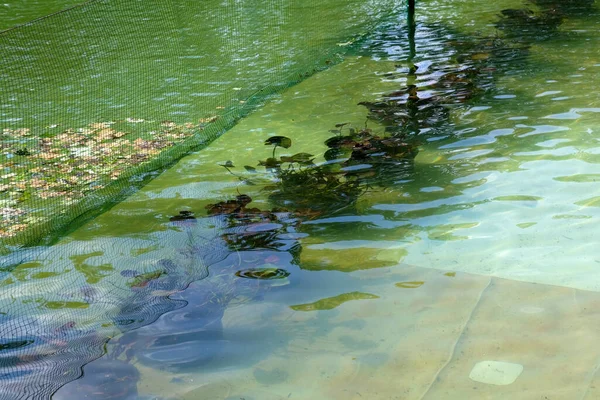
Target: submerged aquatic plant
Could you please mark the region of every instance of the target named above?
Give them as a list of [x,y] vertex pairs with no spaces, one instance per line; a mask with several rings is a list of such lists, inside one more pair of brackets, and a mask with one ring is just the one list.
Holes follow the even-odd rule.
[[300,222],[294,214],[284,209],[262,210],[248,206],[252,201],[251,197],[245,194],[240,194],[233,200],[222,201],[215,204],[206,205],[208,215],[223,217],[226,223],[221,237],[232,251],[244,251],[263,250],[288,251],[295,256],[299,256],[300,248],[299,243],[292,239],[286,239],[285,235],[293,234]]
[[296,209],[311,209],[321,214],[325,214],[338,211],[354,203],[364,189],[354,177],[341,171],[337,172],[325,166],[317,166],[305,168],[291,164],[287,169],[279,169],[276,173],[276,179],[274,184],[264,188],[270,192],[269,200],[276,205]]
[[[284,136],[274,136],[267,139],[264,144],[274,146],[271,156],[258,162],[258,167],[264,167],[266,173],[271,179],[271,183],[264,185],[263,191],[268,192],[269,201],[275,206],[274,211],[290,210],[295,217],[310,218],[338,213],[350,206],[378,180],[383,185],[390,179],[398,179],[399,174],[404,175],[412,166],[412,161],[417,154],[418,142],[389,134],[375,134],[370,128],[355,129],[349,122],[337,124],[331,132],[336,134],[325,141],[325,145],[329,148],[324,155],[326,162],[322,164],[314,164],[315,156],[304,152],[277,157],[276,147],[291,148],[292,140]],[[247,205],[251,200],[241,195],[235,199],[224,201],[206,206],[210,215],[224,214],[235,215],[238,220],[248,213]],[[264,219],[273,220],[272,213],[252,209],[250,213],[255,218],[259,216]],[[258,173],[258,168],[245,166],[246,171],[253,174]],[[234,162],[229,161],[224,165],[230,173]],[[242,181],[244,177],[233,174]]]
[[208,215],[233,215],[240,218],[244,215],[261,214],[261,211],[257,209],[251,209],[247,210],[246,207],[252,200],[250,196],[243,194],[237,196],[234,200],[228,200],[219,202],[215,204],[210,204],[205,207],[208,211]]
[[350,128],[345,136],[339,135],[326,140],[325,145],[330,148],[325,154],[325,158],[330,161],[342,158],[348,158],[342,165],[344,166],[351,165],[353,161],[358,161],[373,160],[378,158],[383,159],[400,159],[415,158],[417,149],[414,141],[410,141],[403,137],[375,134],[371,129],[365,128],[359,131]]
[[266,171],[272,174],[272,184],[265,186],[263,190],[269,192],[269,200],[278,207],[290,208],[304,215],[310,215],[304,210],[311,210],[317,215],[341,209],[354,202],[363,190],[355,179],[347,176],[343,171],[335,171],[326,165],[314,165],[314,155],[307,153],[297,153],[291,156],[276,157],[275,151],[277,147],[291,148],[291,139],[281,136],[275,136],[268,139],[265,144],[275,146],[271,157],[260,161],[257,165],[265,167]]
[[388,133],[377,134],[367,127],[359,130],[349,127],[346,135],[339,134],[325,141],[325,144],[330,148],[325,153],[325,157],[333,168],[344,172],[348,179],[352,178],[366,190],[375,187],[384,187],[396,181],[406,178],[413,170],[413,161],[418,152],[419,141],[414,137],[407,135],[392,135]]
[[419,97],[416,85],[410,85],[405,88],[389,94],[382,100],[374,102],[360,102],[359,104],[368,108],[369,112],[369,118],[377,121],[381,124],[386,127],[386,131],[393,134],[404,134],[419,133],[419,129],[436,127],[446,122],[449,116],[449,110],[442,100],[437,96]]
[[527,0],[528,6],[517,9],[506,9],[502,10],[498,21],[496,27],[512,40],[526,43],[548,39],[557,34],[560,26],[563,22],[565,18],[574,17],[581,17],[589,14],[595,4],[595,0]]
[[[529,45],[525,36],[520,40],[516,40],[508,33],[503,36],[462,38],[452,32],[454,39],[444,41],[444,53],[448,55],[438,62],[426,65],[426,70],[420,78],[420,66],[411,60],[405,61],[396,65],[397,70],[392,75],[404,74],[406,78],[405,86],[386,94],[378,101],[364,101],[359,103],[369,110],[368,119],[383,125],[388,133],[396,137],[407,139],[411,136],[429,137],[452,134],[451,111],[466,102],[470,102],[494,90],[496,76],[510,66],[524,62],[529,51]],[[527,10],[504,10],[497,25],[501,29],[505,28],[507,32],[512,32],[517,28],[502,25],[506,21],[511,20],[515,25],[524,24],[522,28],[534,31],[536,28],[525,23],[534,16]],[[401,32],[390,31],[377,38],[376,44],[371,53],[385,52],[384,48],[378,49],[377,44],[398,41],[398,37],[403,37]],[[553,25],[549,21],[544,21],[543,26]]]
[[179,214],[174,216],[169,219],[171,222],[184,221],[195,220],[196,218],[194,215],[194,213],[188,210],[184,210],[179,212]]
[[140,274],[133,277],[133,278],[129,283],[128,281],[128,286],[133,289],[134,288],[142,288],[147,286],[151,282],[157,279],[166,274],[166,271],[162,270],[157,270],[146,273]]
[[248,269],[242,270],[236,272],[235,275],[238,277],[251,279],[268,280],[279,279],[283,279],[287,278],[290,274],[289,272],[283,269],[279,268],[252,268]]

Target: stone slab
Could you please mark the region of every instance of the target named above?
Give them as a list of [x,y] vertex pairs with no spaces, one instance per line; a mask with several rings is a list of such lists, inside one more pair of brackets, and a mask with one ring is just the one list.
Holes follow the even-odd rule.
[[469,375],[470,379],[477,382],[495,385],[510,385],[516,380],[523,371],[523,366],[520,364],[512,363],[501,361],[483,361],[479,362],[474,366]]

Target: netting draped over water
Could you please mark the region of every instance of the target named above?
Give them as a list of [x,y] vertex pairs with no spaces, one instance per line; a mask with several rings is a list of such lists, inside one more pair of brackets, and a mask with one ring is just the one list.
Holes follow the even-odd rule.
[[48,399],[59,387],[81,375],[81,366],[102,355],[104,343],[113,335],[152,322],[162,313],[183,305],[167,296],[208,275],[210,265],[227,257],[218,217],[197,220],[195,224],[183,226],[166,221],[164,230],[135,239],[130,237],[64,241],[51,247],[32,246],[49,244],[64,233],[122,199],[184,155],[201,148],[281,90],[337,62],[350,44],[382,20],[390,19],[402,4],[389,0],[255,1],[251,0],[96,0],[0,33],[0,216],[0,399]]
[[54,236],[75,218],[131,193],[150,172],[160,170],[192,149],[197,149],[221,133],[270,95],[337,61],[347,45],[383,18],[390,16],[396,4],[390,0],[297,2],[287,1],[260,2],[252,1],[119,1],[97,0],[1,33],[0,46],[3,56],[0,62],[0,127],[2,131],[2,153],[0,157],[0,195],[2,218],[0,234],[5,249],[39,242]]

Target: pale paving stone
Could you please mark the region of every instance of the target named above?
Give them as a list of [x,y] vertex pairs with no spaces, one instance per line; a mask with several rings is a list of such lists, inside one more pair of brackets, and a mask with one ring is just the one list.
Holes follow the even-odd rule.
[[[573,289],[512,281],[457,272],[455,276],[445,276],[443,271],[401,266],[353,273],[367,284],[360,290],[377,295],[380,299],[348,302],[334,309],[323,312],[284,312],[279,319],[287,328],[286,345],[257,363],[240,369],[187,375],[194,384],[166,384],[164,393],[183,393],[193,390],[195,384],[211,385],[219,389],[230,387],[227,399],[236,399],[377,400],[451,400],[455,399],[500,400],[580,400],[587,394],[586,400],[599,398],[595,388],[598,378],[595,374],[600,358],[596,344],[600,335],[600,294]],[[475,365],[483,360],[501,361],[523,365],[523,371],[513,383],[502,386],[474,381],[469,377]],[[267,384],[255,380],[257,370],[269,372],[279,371],[285,379]],[[423,285],[413,289],[396,287],[394,283],[424,281]]]
[[477,382],[496,385],[511,385],[519,376],[523,370],[523,366],[519,364],[511,363],[500,361],[481,361],[474,366],[469,376],[470,379]]
[[[291,339],[286,349],[252,367],[268,371],[284,369],[287,373],[286,381],[265,386],[256,383],[238,386],[231,396],[258,399],[254,394],[260,389],[279,394],[282,398],[316,400],[362,400],[419,399],[451,356],[453,347],[478,300],[479,296],[489,282],[489,277],[462,274],[456,277],[448,277],[441,271],[404,266],[395,268],[374,270],[358,273],[366,282],[373,281],[372,287],[365,287],[364,291],[378,295],[380,299],[348,302],[333,310],[321,313],[311,312],[294,314],[286,323],[294,328],[290,331]],[[397,288],[394,283],[405,281],[424,281],[423,285],[415,289]],[[303,318],[301,323],[295,324],[295,318]],[[312,323],[306,320],[307,315],[313,318]]]
[[[494,278],[488,289],[483,293],[481,301],[457,343],[452,359],[441,372],[424,399],[463,399],[467,398],[524,400],[539,399],[565,400],[582,399],[598,364],[600,352],[596,344],[600,338],[600,294],[573,289]],[[469,378],[474,365],[483,360],[500,360],[522,365],[525,369],[512,384],[501,386],[485,383],[475,382]]]

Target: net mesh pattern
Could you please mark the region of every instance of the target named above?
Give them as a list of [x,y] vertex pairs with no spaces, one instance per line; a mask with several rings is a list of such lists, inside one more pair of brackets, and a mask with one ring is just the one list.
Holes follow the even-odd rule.
[[[184,289],[191,282],[208,276],[210,265],[223,259],[229,254],[227,247],[219,237],[209,237],[220,231],[218,218],[195,221],[194,226],[147,237],[136,242],[131,239],[106,239],[89,242],[72,242],[67,245],[58,245],[47,248],[36,248],[20,255],[22,260],[12,273],[23,281],[4,287],[0,307],[9,311],[0,317],[0,381],[3,389],[0,398],[13,399],[47,398],[65,383],[81,376],[81,367],[104,353],[104,344],[111,338],[121,333],[153,322],[162,314],[185,305],[184,301],[170,300],[169,295]],[[131,254],[131,248],[153,246],[157,249],[142,256]],[[46,278],[33,280],[27,269]],[[65,258],[66,251],[78,254]]]
[[[403,5],[391,0],[271,0],[92,0],[58,13],[0,32],[0,295],[0,399],[48,399],[61,386],[81,376],[82,366],[103,354],[106,341],[118,334],[150,323],[166,312],[186,305],[168,296],[207,275],[211,264],[227,256],[227,246],[221,241],[218,217],[197,220],[193,226],[174,226],[142,237],[120,235],[83,240],[58,240],[66,234],[125,198],[186,154],[200,150],[252,111],[288,87],[339,61],[350,43],[396,12]],[[153,249],[140,253],[131,249]]]

